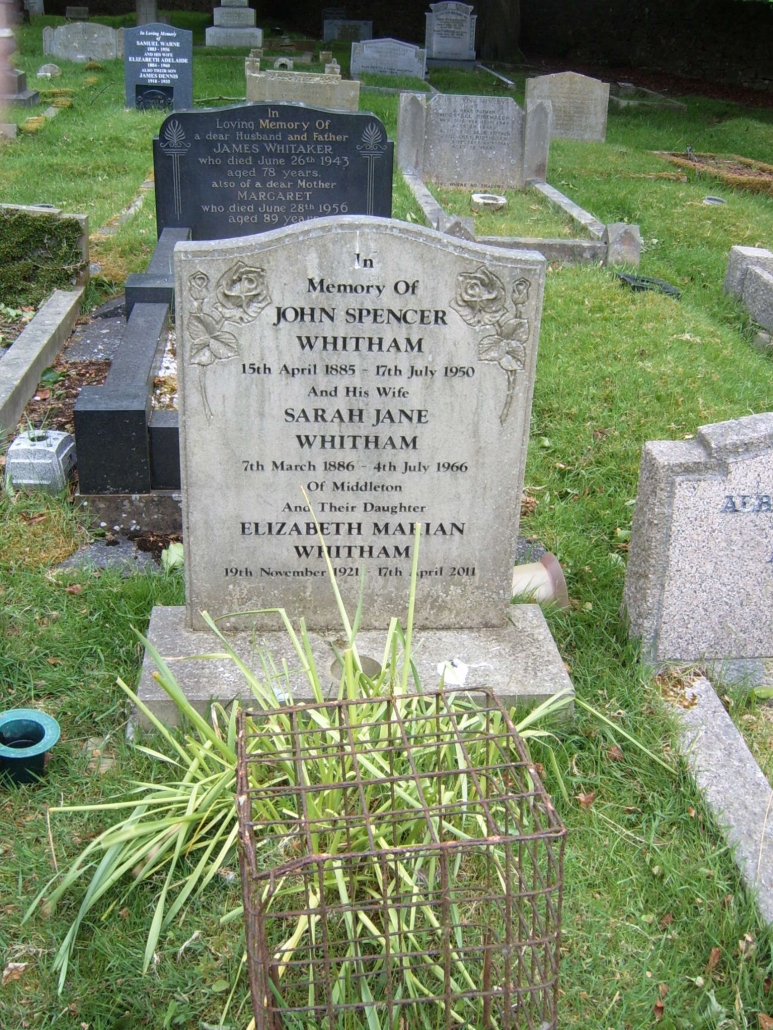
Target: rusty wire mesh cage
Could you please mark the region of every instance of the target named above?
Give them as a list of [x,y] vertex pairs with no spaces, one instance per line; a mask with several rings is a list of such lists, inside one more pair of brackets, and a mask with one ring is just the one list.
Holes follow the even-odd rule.
[[292,706],[268,712],[242,713],[239,727],[238,786],[242,873],[250,985],[257,1030],[424,1030],[476,1028],[547,1030],[555,1026],[565,830],[509,717],[490,694],[445,692]]

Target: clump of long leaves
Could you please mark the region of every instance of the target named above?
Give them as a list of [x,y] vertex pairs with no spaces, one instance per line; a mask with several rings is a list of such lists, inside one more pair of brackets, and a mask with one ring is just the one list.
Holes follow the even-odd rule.
[[[156,748],[135,744],[139,751],[173,768],[177,777],[165,782],[134,781],[121,799],[89,806],[62,806],[50,812],[117,813],[119,820],[92,840],[67,870],[61,871],[45,885],[24,915],[25,922],[39,909],[49,914],[65,894],[86,884],[80,906],[54,959],[61,993],[81,925],[95,906],[110,899],[109,913],[145,882],[163,877],[146,943],[143,970],[149,967],[161,935],[188,902],[203,892],[221,868],[233,858],[238,835],[236,804],[236,733],[238,702],[227,709],[213,703],[209,721],[193,708],[162,657],[148,641],[139,636],[157,666],[156,679],[179,710],[183,733],[166,728],[122,680],[117,681],[127,696],[160,735]],[[381,671],[375,679],[364,674],[356,643],[361,611],[350,621],[336,584],[331,563],[325,552],[330,580],[340,614],[347,645],[340,657],[342,671],[338,695],[349,699],[406,693],[411,678],[413,690],[422,690],[410,655],[418,565],[419,536],[416,532],[406,631],[392,618],[388,630]],[[223,646],[223,652],[204,657],[229,658],[239,667],[252,694],[253,704],[268,714],[292,702],[293,672],[285,665],[280,670],[264,647],[257,647],[259,676],[243,661],[207,613],[201,616]],[[290,638],[299,664],[295,673],[305,680],[317,702],[325,699],[304,620],[296,630],[284,609],[273,609]],[[570,695],[558,695],[531,711],[516,727],[523,738],[542,738],[551,735],[537,725],[572,702]]]

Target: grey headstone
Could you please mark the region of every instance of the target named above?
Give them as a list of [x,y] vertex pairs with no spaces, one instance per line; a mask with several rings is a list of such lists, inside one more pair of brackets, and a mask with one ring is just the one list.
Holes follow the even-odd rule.
[[[249,102],[301,103],[320,108],[353,112],[359,109],[360,82],[341,79],[339,71],[321,74],[269,69],[264,71],[256,70],[250,59],[245,64],[246,78],[246,97]],[[286,57],[279,60],[293,65]]]
[[257,27],[232,28],[216,26],[205,29],[205,45],[213,47],[236,48],[260,48],[263,44],[263,36],[262,29]]
[[89,8],[84,6],[67,6],[65,9],[65,18],[74,21],[88,21],[89,17]]
[[426,51],[416,46],[389,38],[352,43],[350,69],[351,78],[360,78],[362,72],[390,76],[408,76],[424,78],[426,73]]
[[509,97],[444,95],[438,94],[429,96],[401,93],[398,114],[398,168],[416,173],[426,181],[460,185],[509,188],[517,189],[523,187],[523,110]]
[[44,5],[44,0],[24,0],[24,5],[29,14],[39,16],[45,14]]
[[546,182],[547,170],[549,158],[552,118],[552,106],[549,100],[527,101],[525,109],[523,167],[523,176],[526,183],[533,181]]
[[62,60],[68,60],[78,63],[85,63],[89,61],[111,60],[123,57],[123,29],[116,30],[102,24],[75,21],[53,29],[47,25],[43,31],[43,52]]
[[62,74],[61,70],[55,63],[46,63],[40,67],[37,73],[37,77],[50,79],[58,77]]
[[748,269],[744,282],[742,298],[751,318],[765,329],[773,331],[773,272],[761,267],[753,266]]
[[193,108],[192,53],[192,32],[160,23],[152,23],[125,30],[124,36],[125,54],[125,104],[127,108],[149,109],[154,108],[183,110]]
[[474,218],[470,216],[448,215],[444,214],[440,220],[438,226],[438,231],[456,238],[474,242],[475,240],[475,227]]
[[332,51],[328,50],[321,50],[318,57],[319,63],[324,65],[330,63],[333,59],[333,55]]
[[321,549],[300,488],[305,487],[319,517],[344,598],[356,606],[360,571],[365,568],[364,628],[385,626],[395,611],[403,611],[413,549],[413,522],[423,525],[417,610],[423,628],[501,627],[506,621],[516,543],[545,271],[542,255],[465,243],[427,229],[379,218],[327,218],[237,241],[178,244],[175,253],[186,595],[190,625],[201,626],[200,609],[216,616],[239,609],[283,606],[315,628],[339,625]]
[[739,246],[733,246],[730,252],[726,274],[723,287],[724,292],[740,298],[743,294],[744,282],[748,269],[753,266],[760,267],[773,272],[773,251],[762,248]]
[[609,84],[574,72],[565,72],[526,79],[525,101],[549,100],[552,105],[552,138],[605,141],[609,95]]
[[638,225],[619,222],[606,225],[603,239],[608,245],[606,264],[611,266],[616,265],[639,265],[641,253],[641,237]]
[[233,28],[251,28],[255,26],[256,22],[256,11],[247,7],[228,7],[222,6],[214,8],[213,15],[214,24],[216,27]]
[[136,0],[136,22],[137,26],[156,23],[158,21],[157,0]]
[[428,61],[449,61],[469,62],[475,60],[475,31],[477,15],[473,14],[473,6],[451,0],[444,2],[430,4],[431,11],[426,13],[426,24],[425,47]]
[[293,60],[286,57],[280,57],[275,60],[273,66],[273,70],[282,70],[293,71]]
[[323,22],[323,41],[328,42],[338,40],[344,40],[355,41],[368,40],[372,38],[372,21],[367,20],[328,19]]
[[773,414],[766,413],[701,427],[694,441],[653,441],[644,445],[623,599],[633,635],[642,639],[644,660],[656,664],[672,662],[708,662],[720,664],[727,660],[773,658],[773,546]]

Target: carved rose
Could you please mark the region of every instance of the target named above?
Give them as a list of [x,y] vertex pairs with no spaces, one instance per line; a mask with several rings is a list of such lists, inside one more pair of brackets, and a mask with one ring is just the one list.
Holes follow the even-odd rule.
[[493,325],[497,323],[506,312],[506,289],[501,280],[492,272],[482,265],[473,272],[458,273],[457,280],[456,296],[451,302],[451,307],[471,326]]
[[248,267],[242,262],[238,262],[221,277],[217,285],[218,306],[228,320],[243,323],[253,321],[272,300],[266,283],[266,274],[263,268]]
[[190,294],[193,300],[198,302],[204,299],[210,281],[205,272],[199,270],[191,275],[188,280]]

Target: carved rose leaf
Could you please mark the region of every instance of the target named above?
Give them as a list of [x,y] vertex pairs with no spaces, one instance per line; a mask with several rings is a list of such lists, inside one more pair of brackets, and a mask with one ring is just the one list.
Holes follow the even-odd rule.
[[463,272],[458,274],[455,298],[450,303],[452,308],[471,326],[494,325],[506,312],[506,292],[504,284],[496,275],[484,266],[480,266],[473,272]]
[[479,357],[481,361],[500,363],[507,353],[506,345],[506,341],[497,336],[487,336],[479,342]]
[[508,343],[507,353],[499,362],[501,368],[509,372],[522,370],[525,366],[525,349],[522,344],[512,343]]
[[190,353],[190,363],[204,366],[211,365],[216,359],[209,346],[209,338],[206,338],[192,343]]
[[253,321],[272,300],[266,282],[265,269],[248,267],[243,262],[239,262],[222,276],[217,285],[218,306],[227,319],[241,323]]
[[516,340],[525,343],[528,341],[529,333],[529,323],[527,319],[519,318],[509,318],[498,323],[497,328],[499,335],[504,338],[510,340]]
[[211,350],[215,358],[219,360],[226,360],[238,355],[238,342],[235,336],[231,333],[221,330],[213,335],[210,339],[209,344]]
[[197,340],[208,338],[218,331],[222,321],[216,319],[210,315],[203,312],[199,312],[191,315],[188,321],[188,332],[192,339]]

